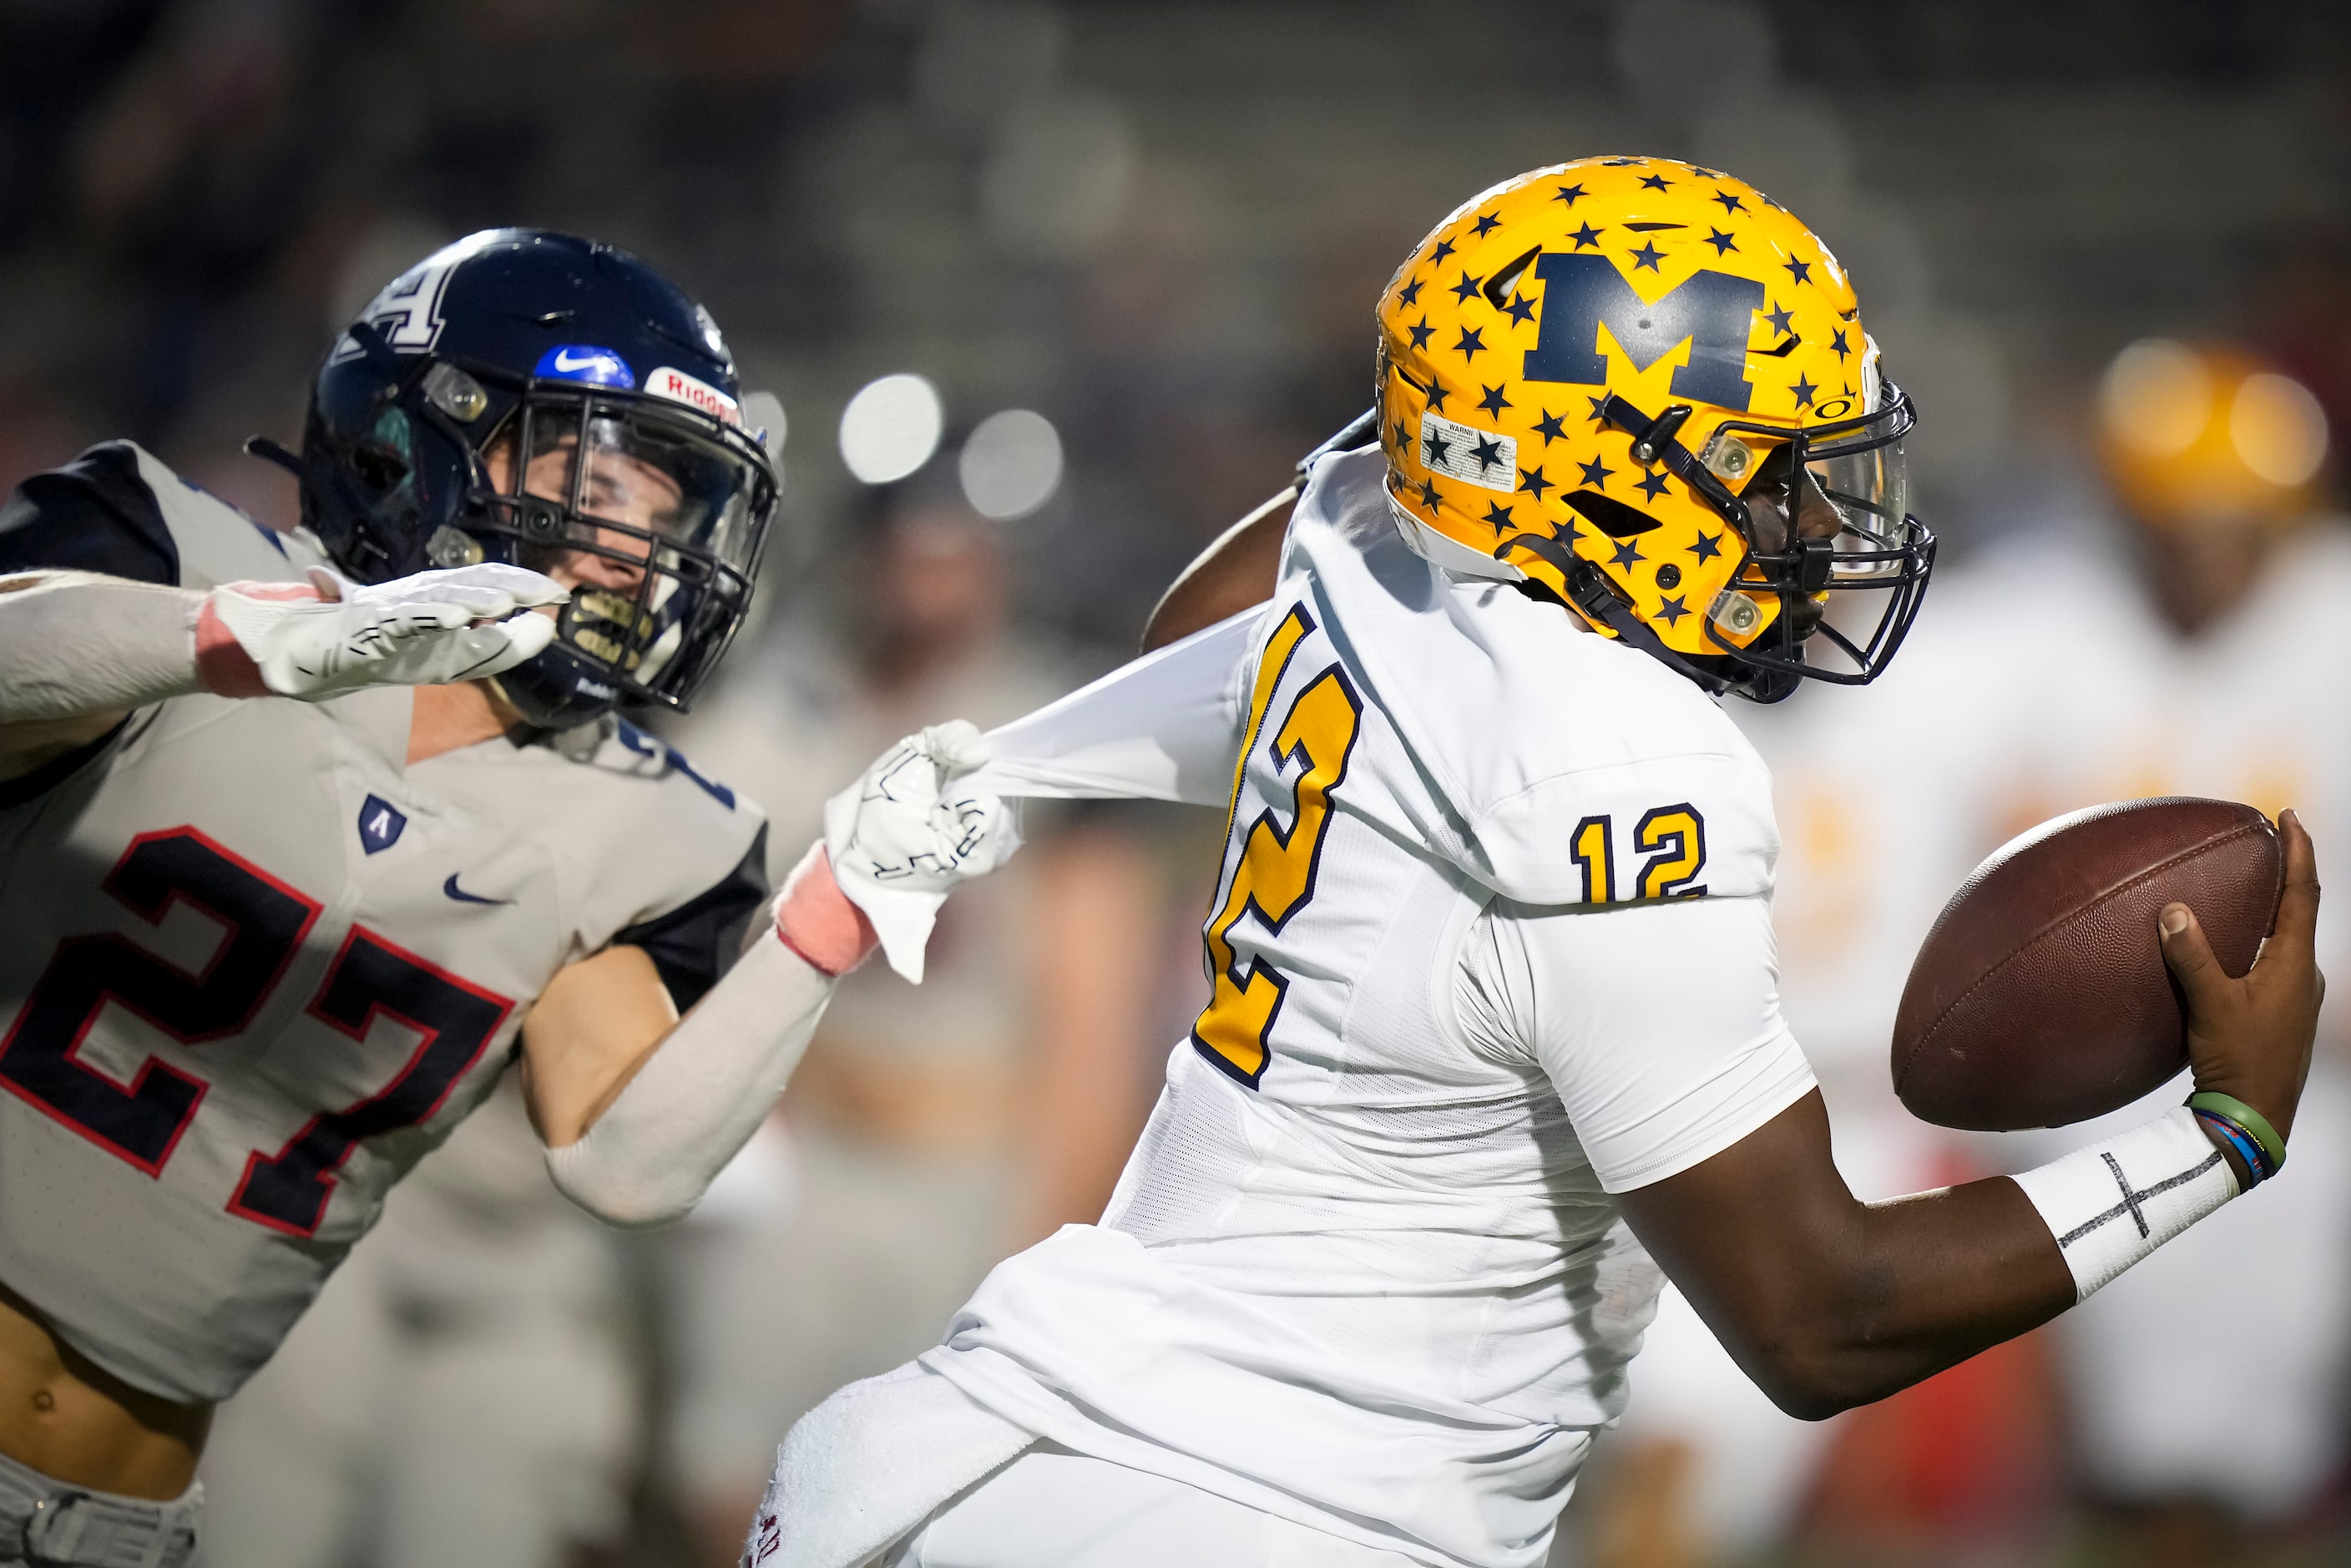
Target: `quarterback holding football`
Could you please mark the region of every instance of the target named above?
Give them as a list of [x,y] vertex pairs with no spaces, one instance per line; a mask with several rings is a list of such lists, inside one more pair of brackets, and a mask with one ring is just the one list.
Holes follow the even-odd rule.
[[1535,1568],[1595,1436],[1623,1407],[1629,1364],[1668,1274],[1755,1380],[1792,1413],[1817,1416],[1881,1397],[2058,1314],[2279,1166],[2307,1066],[2318,999],[2310,841],[2285,816],[2286,886],[2273,936],[2246,977],[2230,978],[2184,904],[2162,910],[2158,938],[2186,998],[2197,1082],[2240,1107],[2224,1126],[2183,1107],[2022,1176],[1863,1205],[1838,1176],[1814,1076],[1781,1016],[1770,903],[1778,841],[1766,769],[1715,699],[1779,700],[1805,681],[1868,682],[1896,655],[1928,584],[1935,540],[1906,507],[1902,441],[1916,421],[1831,250],[1762,192],[1712,169],[1615,156],[1541,169],[1473,197],[1415,248],[1378,301],[1375,439],[1316,459],[1292,513],[1237,528],[1162,603],[1153,656],[998,736],[982,787],[1033,780],[1225,804],[1229,826],[1204,939],[1210,993],[1101,1224],[1071,1227],[1000,1265],[917,1362],[840,1393],[792,1429],[747,1552],[750,1565],[1090,1568],[1312,1563]]
[[385,288],[339,339],[315,379],[301,453],[256,444],[300,479],[303,528],[264,530],[126,441],[28,480],[0,511],[0,1563],[179,1565],[192,1557],[201,1490],[192,1479],[212,1410],[267,1359],[402,1177],[517,1063],[554,1182],[582,1207],[621,1226],[681,1215],[770,1109],[841,974],[874,939],[835,881],[896,867],[895,897],[922,900],[934,873],[1009,844],[989,800],[942,810],[926,759],[902,757],[851,791],[778,899],[768,900],[761,813],[612,712],[622,699],[684,706],[741,624],[778,496],[775,462],[744,416],[733,360],[709,314],[646,263],[611,247],[543,230],[491,230],[436,252]]

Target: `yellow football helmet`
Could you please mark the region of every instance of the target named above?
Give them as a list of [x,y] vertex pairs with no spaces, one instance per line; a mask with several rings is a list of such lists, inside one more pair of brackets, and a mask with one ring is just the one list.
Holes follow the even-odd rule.
[[[1803,676],[1861,685],[1886,667],[1916,614],[1932,566],[1933,535],[1906,511],[1902,439],[1916,421],[1909,399],[1884,378],[1844,268],[1805,225],[1750,185],[1705,168],[1662,159],[1608,156],[1536,170],[1478,195],[1442,222],[1396,272],[1379,302],[1378,411],[1391,501],[1408,538],[1439,563],[1497,559],[1549,590],[1600,632],[1637,645],[1711,689],[1778,701]],[[1874,596],[1877,616],[1865,631],[1830,599],[1840,591]],[[1805,643],[1818,632],[1843,656],[1808,663]]]
[[2216,344],[2192,345],[2160,339],[2140,340],[2125,349],[2105,373],[2099,393],[2100,456],[2116,493],[2139,519],[2161,528],[2180,529],[2220,524],[2287,526],[2307,515],[2316,505],[2314,481],[2328,454],[2325,415],[2312,392],[2276,367],[2240,350]]

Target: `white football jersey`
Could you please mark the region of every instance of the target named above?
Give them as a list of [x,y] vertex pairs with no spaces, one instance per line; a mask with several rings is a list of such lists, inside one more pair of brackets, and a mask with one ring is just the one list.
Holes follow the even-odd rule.
[[997,1269],[924,1362],[981,1404],[1043,1437],[1423,1562],[1523,1568],[1539,1562],[1593,1431],[1614,1417],[1661,1277],[1622,1221],[1612,1195],[1665,1178],[1726,1148],[1813,1089],[1812,1074],[1778,1016],[1767,905],[1777,844],[1766,771],[1725,714],[1693,685],[1512,585],[1458,578],[1408,550],[1394,526],[1374,448],[1323,460],[1292,520],[1278,591],[1259,622],[1221,876],[1205,935],[1211,993],[1101,1227],[1071,1227]]
[[[183,1402],[226,1398],[267,1357],[350,1247],[372,1224],[387,1189],[490,1092],[534,998],[559,969],[620,940],[645,946],[687,1006],[722,968],[759,893],[762,816],[656,741],[612,722],[532,745],[496,738],[408,767],[409,690],[385,687],[317,704],[192,695],[142,710],[98,745],[0,788],[0,1281],[39,1309],[67,1343],[135,1386]],[[29,483],[0,515],[0,570],[47,564],[110,569],[195,588],[234,579],[287,579],[320,556],[311,540],[269,534],[124,443]]]

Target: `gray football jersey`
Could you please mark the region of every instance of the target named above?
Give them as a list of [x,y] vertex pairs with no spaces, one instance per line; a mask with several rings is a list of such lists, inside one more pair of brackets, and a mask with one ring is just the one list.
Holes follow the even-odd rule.
[[[402,1176],[488,1093],[513,1054],[522,1017],[556,972],[620,939],[647,946],[684,1007],[716,974],[758,899],[762,815],[643,732],[613,721],[535,744],[496,739],[406,767],[411,693],[393,687],[317,704],[189,696],[141,711],[105,742],[0,794],[0,1281],[38,1308],[71,1345],[134,1385],[179,1401],[224,1399],[267,1358]],[[135,449],[118,444],[97,480],[119,509],[149,497],[182,584],[294,577],[319,554],[308,538],[269,535]],[[0,536],[26,537],[28,487],[0,518]]]

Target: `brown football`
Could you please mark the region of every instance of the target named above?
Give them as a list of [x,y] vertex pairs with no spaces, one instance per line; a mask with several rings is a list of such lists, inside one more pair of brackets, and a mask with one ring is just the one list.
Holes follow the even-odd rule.
[[2283,854],[2275,828],[2253,807],[2220,800],[2173,797],[2097,806],[2051,821],[2011,841],[1981,863],[1947,904],[1917,956],[1900,1003],[1893,1038],[1892,1070],[1896,1092],[1916,1116],[1949,1128],[2002,1130],[2067,1124],[2112,1111],[2158,1088],[2187,1065],[2184,1008],[2160,953],[2156,920],[2165,904],[2180,901],[2193,909],[2220,963],[2232,976],[2245,973],[2272,927],[2283,886]]

